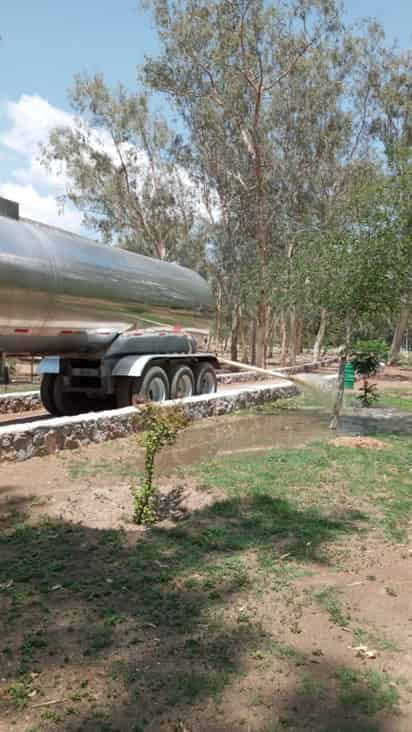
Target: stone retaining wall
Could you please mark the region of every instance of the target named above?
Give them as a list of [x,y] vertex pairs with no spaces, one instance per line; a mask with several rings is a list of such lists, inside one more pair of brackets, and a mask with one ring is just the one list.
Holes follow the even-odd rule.
[[40,393],[37,391],[32,391],[28,392],[19,392],[4,394],[0,394],[0,414],[26,412],[33,411],[41,408],[42,406],[40,398]]
[[[25,425],[17,425],[0,427],[0,462],[21,461],[54,453],[63,450],[76,449],[94,443],[98,443],[127,436],[139,430],[139,408],[130,407],[108,412],[92,413],[75,417],[54,418]],[[227,414],[234,411],[248,408],[279,399],[289,398],[297,395],[300,391],[294,383],[286,381],[278,381],[268,385],[258,385],[250,389],[243,387],[239,390],[222,392],[162,403],[162,408],[166,409],[179,404],[184,410],[188,417],[194,420]]]
[[374,407],[376,408],[345,408],[342,413],[340,420],[340,426],[348,434],[366,435],[383,434],[412,435],[412,413],[393,409]]
[[219,384],[228,385],[234,383],[245,383],[259,381],[267,381],[271,379],[270,374],[264,374],[251,371],[244,371],[240,372],[225,372],[217,374],[217,380]]

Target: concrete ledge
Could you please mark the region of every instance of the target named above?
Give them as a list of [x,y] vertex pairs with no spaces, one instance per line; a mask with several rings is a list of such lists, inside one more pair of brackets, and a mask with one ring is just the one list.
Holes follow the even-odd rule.
[[362,435],[381,434],[412,435],[412,412],[402,411],[394,409],[374,407],[375,408],[366,408],[345,408],[340,418],[340,426],[350,434],[358,434]]
[[[33,457],[39,457],[65,450],[76,449],[94,443],[101,443],[106,441],[128,436],[132,433],[139,431],[139,408],[128,407],[123,409],[82,415],[74,417],[53,418],[24,425],[0,426],[0,462],[24,461]],[[299,394],[299,389],[294,383],[284,380],[278,380],[268,384],[255,386],[251,388],[243,387],[238,390],[217,392],[213,394],[166,402],[161,405],[166,409],[178,405],[182,407],[189,418],[194,420],[223,415],[239,410],[249,408],[279,399],[289,398]]]

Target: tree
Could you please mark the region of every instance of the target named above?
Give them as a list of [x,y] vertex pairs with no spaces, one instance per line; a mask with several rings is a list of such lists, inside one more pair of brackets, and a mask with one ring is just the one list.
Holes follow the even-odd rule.
[[[345,27],[337,0],[146,0],[145,4],[153,13],[162,46],[160,56],[147,59],[139,73],[144,92],[132,95],[120,87],[112,93],[101,78],[77,77],[71,100],[79,116],[73,128],[54,130],[42,158],[50,165],[59,164],[70,181],[66,197],[84,212],[85,224],[101,232],[103,238],[161,258],[176,259],[207,274],[215,290],[218,306],[215,337],[218,343],[230,341],[232,361],[241,356],[264,367],[276,333],[280,335],[283,362],[294,361],[301,347],[304,327],[314,330],[321,321],[315,351],[318,355],[326,328],[341,338],[351,311],[358,327],[370,319],[376,292],[360,282],[366,308],[350,308],[346,296],[365,274],[351,264],[350,253],[355,250],[361,267],[369,267],[367,256],[376,257],[382,266],[386,266],[380,247],[384,235],[390,249],[389,230],[402,257],[408,246],[410,205],[405,151],[410,143],[410,89],[410,60],[385,49],[382,29],[373,21],[356,29]],[[150,113],[149,92],[164,93],[179,115],[179,134],[172,131],[163,119]],[[405,290],[396,294],[397,300],[408,303],[411,282],[402,276]],[[343,290],[331,265],[342,268]],[[375,219],[366,201],[372,199],[378,207]],[[384,308],[385,317],[394,317],[394,304]],[[368,177],[374,182],[367,193],[361,182]],[[375,198],[380,185],[383,199]],[[326,288],[335,287],[332,299]]]
[[[318,65],[322,50],[340,30],[339,12],[333,2],[303,2],[274,6],[259,0],[192,0],[188,1],[154,0],[146,3],[153,10],[163,49],[161,57],[148,59],[144,68],[144,80],[150,87],[167,94],[182,115],[195,161],[209,188],[215,191],[218,197],[224,234],[221,241],[230,251],[229,259],[237,264],[238,272],[246,271],[248,286],[241,297],[251,302],[257,324],[257,364],[265,365],[275,266],[285,268],[283,260],[290,249],[291,231],[285,209],[291,191],[283,181],[283,174],[292,160],[296,146],[291,125],[300,115],[288,108],[287,119],[281,110],[286,103],[291,87],[287,80],[299,78],[300,66],[313,69]],[[296,181],[303,177],[296,163],[292,170]],[[289,139],[283,136],[285,125],[289,127]],[[299,84],[297,80],[294,96],[297,101]],[[292,149],[285,152],[285,145],[292,141]]]
[[409,278],[411,248],[397,228],[396,211],[397,201],[385,176],[376,170],[374,183],[362,184],[353,190],[347,204],[347,212],[343,219],[340,235],[335,232],[314,245],[302,264],[307,274],[307,289],[313,302],[317,297],[319,304],[326,308],[330,317],[341,325],[344,344],[341,349],[338,392],[331,426],[336,427],[343,400],[344,368],[352,347],[354,334],[362,328],[364,322],[375,318],[376,314],[392,314]]
[[114,92],[108,88],[101,75],[91,78],[77,75],[71,94],[71,103],[77,115],[73,126],[54,129],[42,151],[43,164],[59,170],[68,179],[67,190],[61,201],[69,200],[83,212],[85,226],[98,232],[105,242],[115,242],[144,254],[188,264],[199,264],[203,257],[202,244],[196,228],[200,216],[199,197],[184,168],[175,163],[175,133],[170,130],[162,117],[151,114],[147,94],[129,94],[120,84]]
[[[412,192],[412,52],[398,53],[392,50],[386,50],[382,55],[382,62],[376,76],[373,92],[374,109],[373,130],[383,146],[388,184],[387,192],[391,199],[389,203],[396,225],[397,235],[405,238],[404,245],[411,250],[412,218],[411,212]],[[394,363],[398,358],[410,317],[412,306],[412,263],[410,258],[406,264],[410,272],[410,277],[406,278],[404,291],[400,292],[398,318],[393,337],[388,363]]]
[[338,226],[335,219],[352,178],[358,176],[370,142],[370,96],[382,38],[381,29],[372,23],[358,34],[344,27],[338,5],[334,1],[296,0],[270,4],[261,0],[146,0],[153,12],[162,45],[161,56],[148,59],[143,70],[144,84],[167,95],[180,114],[187,133],[185,142],[191,151],[192,162],[207,191],[216,193],[220,218],[211,249],[220,290],[225,294],[228,314],[232,315],[232,338],[238,338],[239,318],[235,313],[248,312],[252,335],[256,324],[256,358],[258,365],[265,365],[269,338],[276,317],[286,345],[288,329],[291,334],[291,359],[295,357],[301,337],[304,304],[301,297],[302,283],[298,275],[298,252],[312,240],[314,231],[318,237]]

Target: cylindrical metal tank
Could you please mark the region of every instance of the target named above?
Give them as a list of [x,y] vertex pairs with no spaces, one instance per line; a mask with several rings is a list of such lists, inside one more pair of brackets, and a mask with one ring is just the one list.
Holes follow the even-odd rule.
[[24,219],[16,220],[0,215],[0,350],[8,353],[55,354],[81,351],[87,352],[104,348],[117,334],[131,328],[144,329],[180,327],[192,333],[206,335],[214,309],[214,301],[208,285],[202,277],[187,268],[95,243],[83,237]]

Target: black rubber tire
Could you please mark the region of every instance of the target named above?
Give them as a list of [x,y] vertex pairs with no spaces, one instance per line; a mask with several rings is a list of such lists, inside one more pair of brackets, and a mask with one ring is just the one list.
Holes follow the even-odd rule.
[[152,366],[147,369],[142,378],[138,393],[139,397],[146,401],[151,401],[150,396],[150,386],[154,379],[159,379],[163,382],[164,388],[164,399],[154,401],[164,401],[170,399],[170,386],[168,377],[164,369],[159,366]]
[[[217,381],[216,372],[213,366],[210,362],[203,362],[198,365],[195,370],[195,394],[197,395],[215,393],[217,390]],[[206,383],[208,383],[208,388],[206,388]]]
[[133,401],[133,394],[136,393],[136,384],[133,382],[140,382],[140,379],[135,379],[131,377],[117,377],[115,390],[116,396],[116,404],[117,408],[122,408],[127,407],[132,405]]
[[[192,371],[189,366],[185,365],[177,365],[172,371],[171,375],[170,384],[170,399],[177,399],[192,396],[195,390],[195,384],[194,375]],[[186,394],[179,394],[179,381],[185,377],[190,380],[191,386],[190,393]]]
[[116,400],[117,408],[122,408],[132,406],[135,401],[143,403],[149,401],[148,394],[150,383],[154,378],[158,377],[163,381],[165,388],[166,399],[170,399],[170,386],[168,377],[165,371],[159,366],[150,366],[144,373],[142,377],[118,377],[116,383]]
[[58,409],[54,399],[54,388],[55,384],[56,376],[55,374],[43,374],[40,387],[40,395],[42,404],[49,413],[54,416],[61,416],[61,413]]
[[91,411],[93,408],[90,401],[85,394],[69,392],[65,392],[63,388],[63,375],[56,375],[53,390],[53,398],[58,414],[62,416],[74,416]]

